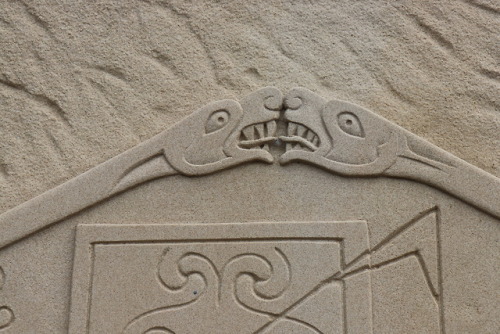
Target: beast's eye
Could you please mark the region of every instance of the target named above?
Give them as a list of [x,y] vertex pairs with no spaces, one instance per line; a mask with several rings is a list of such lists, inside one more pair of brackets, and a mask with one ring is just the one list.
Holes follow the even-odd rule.
[[364,138],[364,131],[362,126],[357,116],[350,112],[343,112],[338,115],[338,124],[341,129],[348,134],[354,136],[360,137]]
[[211,114],[211,115],[207,121],[205,128],[207,134],[213,132],[214,132],[222,128],[228,123],[229,119],[229,114],[227,111],[223,110],[218,110]]

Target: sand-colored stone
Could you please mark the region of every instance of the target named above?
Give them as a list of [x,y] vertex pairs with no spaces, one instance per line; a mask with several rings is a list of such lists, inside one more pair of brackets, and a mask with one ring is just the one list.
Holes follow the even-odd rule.
[[[145,312],[174,305],[172,288],[187,283],[178,296],[180,302],[203,298],[190,309],[160,313],[158,318],[175,320],[159,324],[147,334],[185,333],[186,317],[191,321],[188,333],[244,333],[267,320],[261,333],[500,333],[499,227],[500,197],[500,6],[496,0],[312,1],[13,0],[0,2],[0,333],[81,333],[84,322],[91,333],[121,332],[134,319],[146,324]],[[206,291],[201,276],[187,271],[171,276],[177,265],[164,259],[170,248],[181,266],[190,264],[179,259],[186,252],[198,252],[216,264],[213,269],[201,268],[204,275],[242,269],[228,258],[249,253],[268,260],[277,273],[258,260],[244,266],[251,274],[241,275],[236,296],[269,315],[248,313],[231,302],[217,304]],[[276,134],[257,144],[269,146],[270,155],[235,135],[256,136],[272,133],[277,116]],[[353,245],[336,226],[345,226],[363,232]],[[273,296],[288,283],[278,298],[252,303],[253,297]],[[218,116],[229,119],[229,127],[219,131]],[[287,278],[283,258],[289,260],[292,276]],[[90,256],[97,274],[87,275]],[[300,295],[305,298],[277,318]],[[225,294],[232,280],[220,279]],[[269,84],[281,89],[258,91]],[[211,114],[223,107],[228,113]],[[96,242],[95,253],[87,248]]]
[[309,90],[297,87],[286,92],[267,86],[237,101],[223,100],[210,103],[167,130],[75,178],[0,215],[0,329],[8,333],[145,333],[149,334],[216,333],[324,333],[497,333],[500,329],[498,301],[500,179],[448,153],[369,110],[341,100],[326,100]]
[[164,130],[209,101],[225,98],[239,98],[263,86],[274,85],[285,91],[296,86],[306,87],[328,99],[339,98],[368,108],[461,158],[495,175],[500,177],[500,129],[499,103],[500,25],[498,0],[389,1],[153,1],[110,0],[88,1],[53,0],[0,1],[0,213],[5,211],[103,162]]

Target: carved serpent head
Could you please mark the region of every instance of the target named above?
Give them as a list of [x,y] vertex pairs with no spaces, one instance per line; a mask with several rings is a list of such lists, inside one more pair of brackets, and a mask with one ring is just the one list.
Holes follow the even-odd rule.
[[334,173],[349,176],[371,176],[384,175],[398,177],[415,178],[411,171],[417,169],[424,173],[428,173],[428,168],[441,171],[451,165],[448,157],[438,150],[432,149],[412,134],[372,112],[353,104],[338,100],[327,101],[313,92],[303,88],[293,88],[284,98],[278,88],[266,87],[247,96],[240,102],[229,100],[218,101],[207,105],[165,132],[158,144],[161,148],[168,163],[178,172],[184,175],[201,175],[210,173],[250,161],[261,161],[269,163],[275,161],[269,150],[269,145],[277,140],[277,121],[280,117],[280,111],[285,110],[281,119],[285,122],[286,134],[278,137],[285,143],[285,152],[278,158],[281,165],[296,161],[309,163],[326,169]]
[[280,138],[287,143],[286,152],[280,157],[280,162],[284,164],[294,161],[302,161],[318,165],[340,174],[351,175],[378,175],[393,165],[398,155],[399,147],[398,142],[400,138],[396,128],[379,116],[358,106],[343,101],[335,100],[328,102],[305,88],[295,88],[288,93],[285,98],[285,110],[284,118],[288,123],[287,134]]
[[164,141],[164,153],[167,160],[176,170],[185,175],[199,175],[209,173],[249,161],[257,161],[272,162],[273,158],[267,149],[267,144],[275,140],[276,124],[282,104],[283,98],[281,92],[275,88],[266,87],[255,92],[246,97],[239,103],[232,100],[224,100],[211,103],[197,111],[170,129]]

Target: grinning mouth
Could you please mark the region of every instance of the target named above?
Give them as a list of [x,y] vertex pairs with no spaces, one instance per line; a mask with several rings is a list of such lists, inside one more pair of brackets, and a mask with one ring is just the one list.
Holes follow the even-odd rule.
[[314,152],[318,149],[320,144],[319,137],[316,133],[307,127],[301,124],[290,122],[288,122],[287,135],[285,136],[280,136],[279,139],[286,143],[286,151],[297,150],[302,150],[310,152]]
[[276,140],[276,134],[277,126],[276,121],[268,121],[270,122],[261,123],[250,125],[242,129],[239,142],[239,146],[246,149],[254,149],[259,148],[264,149],[269,151],[269,143],[270,143]]

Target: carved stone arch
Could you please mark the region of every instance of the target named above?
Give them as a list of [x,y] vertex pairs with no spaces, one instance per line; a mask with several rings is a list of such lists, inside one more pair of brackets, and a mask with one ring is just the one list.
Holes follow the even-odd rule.
[[[499,179],[437,147],[372,112],[353,104],[338,100],[327,101],[318,95],[304,88],[294,88],[283,97],[279,89],[268,87],[251,94],[239,102],[228,100],[210,103],[165,131],[114,158],[59,186],[0,215],[0,248],[61,220],[66,217],[138,184],[157,178],[178,174],[190,176],[204,175],[252,161],[274,162],[274,158],[267,149],[279,139],[286,144],[286,152],[279,157],[279,163],[304,162],[323,168],[335,174],[358,177],[371,177],[382,176],[409,179],[437,188],[457,197],[495,216],[500,218]],[[276,138],[276,122],[280,117],[280,110],[287,125],[287,133]],[[35,209],[37,219],[32,218]]]
[[[262,333],[298,332],[309,333],[371,333],[380,331],[380,314],[395,312],[378,293],[396,293],[407,283],[397,280],[399,270],[409,275],[404,277],[419,286],[415,300],[432,305],[421,313],[430,319],[427,329],[446,334],[446,291],[443,270],[443,247],[448,247],[447,256],[456,252],[453,242],[443,242],[443,224],[447,224],[448,239],[453,239],[451,221],[467,226],[470,216],[494,230],[500,216],[500,179],[471,165],[362,107],[340,100],[328,100],[302,87],[284,93],[267,86],[238,101],[224,100],[209,103],[169,129],[75,178],[27,202],[0,215],[0,297],[8,288],[2,288],[3,268],[13,269],[11,257],[22,262],[27,255],[51,263],[33,265],[39,272],[54,274],[49,270],[67,270],[60,281],[72,279],[70,333],[99,332],[99,321],[107,322],[114,311],[118,312],[120,303],[128,297],[137,303],[108,323],[127,333],[186,333],[211,332],[234,333],[235,319],[254,324],[244,330]],[[161,211],[157,222],[152,214],[140,222],[134,215],[136,201],[161,209],[154,197],[160,192],[169,192],[180,197],[201,195],[199,208],[190,209],[181,199],[173,203],[188,213],[182,217],[205,217],[198,212],[222,203],[243,214],[231,216],[225,208],[210,222],[181,219],[176,224],[166,218],[175,208]],[[17,309],[0,301],[0,310],[4,316],[0,329],[14,326],[29,317],[29,308]],[[115,212],[113,207],[133,207],[125,214],[116,214],[123,222],[108,224],[106,213]],[[150,272],[144,282],[127,273],[133,264]],[[40,290],[43,286],[34,274],[19,271],[13,276],[8,271],[5,278],[29,276],[30,282]],[[239,186],[250,199],[249,221],[245,220],[245,200],[233,197]],[[256,190],[260,187],[275,197],[268,208]],[[217,327],[202,328],[193,318],[212,321]],[[376,285],[385,279],[393,279],[393,291]],[[99,278],[97,272],[107,278],[106,269],[121,278],[115,281]],[[325,318],[320,311],[330,306],[334,316]],[[56,240],[46,245],[37,239],[50,240],[50,233],[57,235]],[[253,175],[238,183],[247,170]],[[266,182],[258,180],[260,173],[266,173]],[[173,189],[151,188],[171,184]],[[106,291],[121,290],[113,297]],[[229,195],[216,193],[227,188]],[[58,259],[42,258],[46,253]],[[291,214],[282,214],[279,210],[290,210]],[[19,296],[27,292],[20,286]],[[318,188],[319,195],[307,186]],[[405,203],[395,203],[400,196]],[[252,217],[266,217],[254,222]]]

